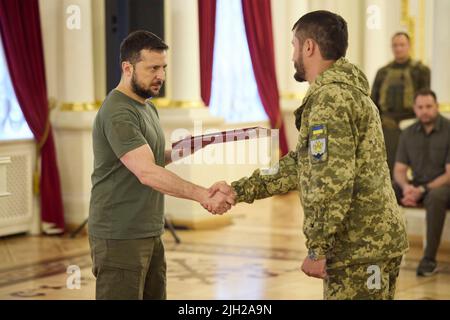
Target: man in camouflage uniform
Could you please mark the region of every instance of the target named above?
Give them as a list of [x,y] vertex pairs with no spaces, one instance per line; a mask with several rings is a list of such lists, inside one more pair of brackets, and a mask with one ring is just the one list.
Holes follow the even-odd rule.
[[390,181],[379,112],[369,96],[368,82],[363,72],[344,58],[348,44],[347,24],[342,17],[327,11],[316,11],[304,15],[294,26],[293,47],[297,81],[309,81],[310,87],[301,106],[295,111],[296,123],[299,133],[297,147],[280,160],[278,172],[274,175],[262,175],[258,169],[251,176],[232,183],[230,187],[221,181],[210,188],[211,195],[216,192],[235,193],[237,202],[251,203],[256,199],[261,199],[295,190],[299,191],[304,211],[304,221],[303,228],[309,253],[301,268],[307,275],[324,279],[324,299],[393,299],[402,256],[408,247],[404,221],[400,213]]
[[399,122],[405,119],[416,117],[413,110],[413,100],[415,93],[421,89],[430,88],[430,69],[419,61],[412,60],[410,56],[410,39],[408,34],[404,32],[397,32],[392,38],[392,50],[394,57],[394,61],[385,66],[378,71],[375,78],[372,90],[371,97],[380,110],[382,117],[382,125],[384,134],[386,141],[386,145],[388,164],[391,172],[393,172],[396,151],[401,130],[399,128]]

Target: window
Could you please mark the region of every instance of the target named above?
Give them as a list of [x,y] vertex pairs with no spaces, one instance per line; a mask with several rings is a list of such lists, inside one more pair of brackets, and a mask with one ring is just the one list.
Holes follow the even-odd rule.
[[226,121],[231,123],[242,122],[266,121],[268,118],[262,105],[257,88],[248,46],[243,16],[241,0],[218,0],[216,11],[216,24],[212,82],[210,108],[212,114],[218,116],[225,118]]
[[26,122],[17,100],[11,81],[4,54],[2,41],[0,37],[0,141],[5,140],[32,139],[33,135]]

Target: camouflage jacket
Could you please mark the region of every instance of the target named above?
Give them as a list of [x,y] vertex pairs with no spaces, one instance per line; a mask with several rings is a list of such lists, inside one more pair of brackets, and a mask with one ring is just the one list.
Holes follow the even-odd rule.
[[233,182],[232,186],[238,196],[237,201],[251,203],[255,200],[285,193],[291,190],[298,190],[304,211],[303,231],[306,237],[306,245],[310,252],[317,256],[326,256],[328,268],[337,267],[370,261],[385,260],[402,255],[408,247],[404,220],[400,212],[392,187],[388,168],[384,141],[378,109],[369,97],[369,88],[366,76],[355,66],[342,57],[312,83],[300,107],[295,111],[296,123],[299,133],[296,150],[290,152],[280,160],[278,173],[273,175],[261,175],[258,169],[249,177]]

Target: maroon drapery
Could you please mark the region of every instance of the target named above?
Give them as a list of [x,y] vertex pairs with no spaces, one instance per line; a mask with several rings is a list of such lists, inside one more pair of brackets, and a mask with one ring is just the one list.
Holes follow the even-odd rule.
[[280,130],[280,144],[281,154],[284,155],[288,152],[288,146],[283,123],[279,103],[279,95],[276,77],[272,23],[270,0],[242,0],[242,4],[244,20],[248,44],[254,72],[259,94],[265,110],[270,120],[271,126]]
[[37,142],[37,147],[41,146],[41,171],[40,188],[42,221],[55,224],[57,228],[64,229],[64,218],[59,176],[56,160],[56,155],[52,131],[50,126],[42,41],[38,0],[16,1],[0,0],[0,30],[6,58],[14,90],[25,118]]
[[207,107],[209,105],[211,94],[211,89],[213,65],[214,42],[215,36],[216,0],[198,0],[199,33],[200,55],[201,98]]

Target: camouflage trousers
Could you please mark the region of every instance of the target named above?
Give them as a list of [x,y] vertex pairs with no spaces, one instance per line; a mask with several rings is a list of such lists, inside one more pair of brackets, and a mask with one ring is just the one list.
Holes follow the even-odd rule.
[[383,261],[375,261],[371,263],[352,265],[341,268],[331,269],[327,269],[328,278],[324,280],[324,299],[329,300],[381,300],[394,299],[396,286],[396,282],[399,272],[402,256]]

